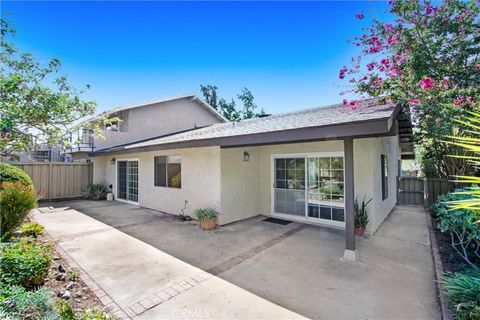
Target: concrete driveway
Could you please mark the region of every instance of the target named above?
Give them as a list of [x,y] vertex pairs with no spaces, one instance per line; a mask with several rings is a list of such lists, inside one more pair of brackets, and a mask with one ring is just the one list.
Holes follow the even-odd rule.
[[375,235],[357,241],[360,262],[354,265],[340,260],[344,249],[344,235],[342,231],[295,223],[280,225],[262,221],[264,217],[258,217],[221,227],[211,232],[201,231],[194,222],[180,222],[170,215],[120,202],[95,202],[82,200],[44,204],[58,208],[72,208],[146,243],[172,256],[221,278],[256,295],[303,316],[316,319],[439,319],[433,273],[433,268],[425,216],[422,208],[399,207],[387,219]]

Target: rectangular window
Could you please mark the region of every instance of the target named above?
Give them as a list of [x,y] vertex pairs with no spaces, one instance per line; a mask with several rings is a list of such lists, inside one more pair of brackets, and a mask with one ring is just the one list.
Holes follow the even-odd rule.
[[381,155],[381,168],[382,188],[382,200],[384,200],[388,198],[388,157],[385,155]]
[[175,188],[181,188],[181,156],[158,156],[154,158],[154,184],[155,186]]

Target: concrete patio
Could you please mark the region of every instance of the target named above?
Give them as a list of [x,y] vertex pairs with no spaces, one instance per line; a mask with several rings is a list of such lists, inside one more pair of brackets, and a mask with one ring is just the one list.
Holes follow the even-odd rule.
[[[429,241],[425,215],[421,207],[398,207],[387,219],[375,235],[357,240],[360,263],[353,264],[340,260],[346,245],[343,231],[295,223],[280,225],[262,221],[264,217],[257,217],[221,227],[211,232],[201,231],[194,222],[180,222],[171,215],[119,202],[96,202],[79,200],[66,202],[44,203],[40,206],[56,208],[49,219],[57,220],[57,225],[68,229],[67,233],[78,233],[88,231],[81,223],[73,224],[59,218],[68,207],[104,223],[97,226],[98,235],[104,234],[102,239],[107,241],[112,229],[108,225],[156,248],[165,253],[227,281],[275,304],[309,318],[320,319],[439,319]],[[77,241],[74,247],[80,247],[89,235],[83,235],[82,243]],[[56,233],[62,239],[61,227]],[[198,297],[193,296],[189,299],[194,303]],[[121,251],[115,256],[120,259]]]

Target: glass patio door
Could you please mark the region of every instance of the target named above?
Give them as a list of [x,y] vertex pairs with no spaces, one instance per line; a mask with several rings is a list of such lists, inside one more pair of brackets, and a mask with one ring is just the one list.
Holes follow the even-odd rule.
[[298,158],[275,158],[274,161],[275,170],[274,193],[274,212],[279,213],[303,217],[305,216],[305,157],[300,157]]
[[274,213],[278,214],[294,216],[301,218],[309,219],[323,223],[338,226],[344,226],[344,184],[343,155],[334,153],[322,155],[313,154],[302,157],[274,157],[273,209]]
[[117,199],[123,200],[129,202],[138,203],[138,161],[134,160],[117,160]]

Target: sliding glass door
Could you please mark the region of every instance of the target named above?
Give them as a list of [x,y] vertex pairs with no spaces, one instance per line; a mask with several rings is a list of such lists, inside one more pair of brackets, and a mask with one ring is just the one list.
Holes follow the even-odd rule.
[[324,154],[311,154],[303,156],[288,157],[284,156],[274,156],[273,160],[274,172],[273,195],[273,209],[275,214],[294,216],[298,218],[303,218],[337,226],[344,226],[344,182],[343,157],[341,153],[326,153]]
[[117,160],[117,199],[127,201],[127,202],[138,203],[138,160]]
[[277,158],[273,161],[275,162],[274,203],[275,212],[298,216],[305,216],[305,158]]

